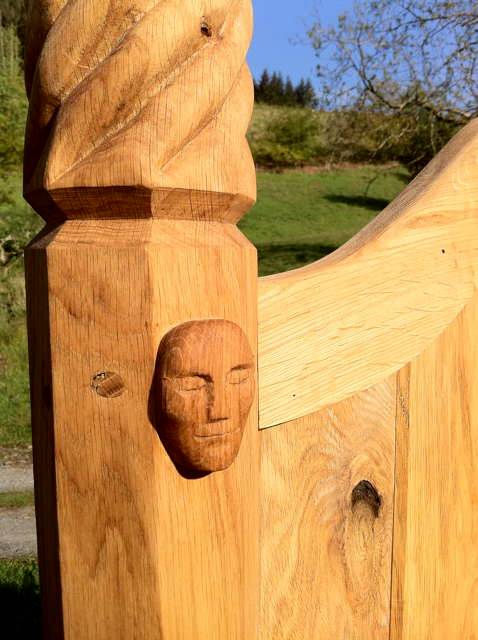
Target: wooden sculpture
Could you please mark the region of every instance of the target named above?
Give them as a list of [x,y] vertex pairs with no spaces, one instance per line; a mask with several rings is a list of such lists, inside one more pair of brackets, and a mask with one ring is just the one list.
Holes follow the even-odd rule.
[[154,391],[156,408],[155,422],[158,426],[158,431],[167,451],[180,470],[190,472],[208,473],[228,469],[236,458],[243,438],[245,424],[254,398],[255,386],[255,365],[253,353],[241,328],[234,323],[222,320],[205,320],[186,323],[171,330],[161,341],[158,356],[158,374]]
[[251,0],[31,0],[25,65],[30,104],[25,156],[25,195],[48,224],[27,250],[26,263],[36,504],[45,638],[56,640],[475,640],[478,636],[478,378],[478,297],[478,121],[466,126],[389,208],[345,246],[314,265],[257,281],[257,253],[234,225],[255,200],[254,165],[244,137],[252,109],[252,84],[245,60],[252,29]]

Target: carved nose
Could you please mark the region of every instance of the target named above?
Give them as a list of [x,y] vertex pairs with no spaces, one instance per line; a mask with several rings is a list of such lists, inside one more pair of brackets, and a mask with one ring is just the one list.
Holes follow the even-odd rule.
[[229,415],[225,390],[221,388],[218,388],[215,386],[211,393],[210,400],[208,416],[210,422],[215,422],[228,419]]

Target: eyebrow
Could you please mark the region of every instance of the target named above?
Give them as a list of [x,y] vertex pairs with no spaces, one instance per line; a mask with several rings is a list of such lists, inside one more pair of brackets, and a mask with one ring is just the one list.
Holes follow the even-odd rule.
[[209,380],[211,380],[211,375],[206,373],[203,373],[196,371],[193,370],[189,372],[188,371],[182,372],[172,375],[163,375],[162,378],[165,379],[179,378],[196,377],[200,377]]
[[[200,377],[210,382],[213,379],[210,373],[201,372],[200,370],[194,370],[194,369],[190,371],[184,370],[179,372],[172,375],[162,375],[162,379],[166,380],[173,379],[178,379],[190,377]],[[253,361],[248,363],[242,363],[234,366],[227,370],[227,374],[233,371],[238,371],[252,369],[254,365]]]
[[253,367],[254,366],[253,363],[244,363],[246,364],[241,364],[233,367],[228,371],[243,370],[248,369]]

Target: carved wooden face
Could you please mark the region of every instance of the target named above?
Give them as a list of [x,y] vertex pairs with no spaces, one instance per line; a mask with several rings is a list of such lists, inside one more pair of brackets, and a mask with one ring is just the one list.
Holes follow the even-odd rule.
[[205,320],[186,323],[175,328],[162,339],[158,356],[160,389],[160,423],[158,427],[161,439],[177,468],[205,473],[227,469],[233,462],[239,451],[248,414],[254,397],[255,385],[254,357],[245,334],[237,324],[223,320]]

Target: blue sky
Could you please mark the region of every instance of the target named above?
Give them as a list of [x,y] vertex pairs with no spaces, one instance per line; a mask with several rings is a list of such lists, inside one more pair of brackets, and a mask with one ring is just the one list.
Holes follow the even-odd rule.
[[295,82],[302,77],[313,77],[316,62],[313,50],[308,44],[292,44],[289,40],[305,39],[306,25],[311,23],[314,15],[319,14],[324,22],[330,23],[343,11],[351,8],[354,0],[253,0],[255,16],[255,32],[248,59],[254,76],[258,77],[265,67],[272,71],[281,71],[285,75],[290,75]]

